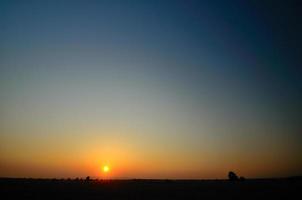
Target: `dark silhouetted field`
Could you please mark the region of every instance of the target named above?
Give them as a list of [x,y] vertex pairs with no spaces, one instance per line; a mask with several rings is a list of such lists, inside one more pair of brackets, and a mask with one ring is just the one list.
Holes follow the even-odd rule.
[[0,189],[1,199],[269,199],[298,199],[302,192],[302,182],[301,178],[297,177],[296,178],[280,179],[252,180],[248,180],[235,182],[224,180],[135,180],[92,180],[88,181],[39,179],[10,179],[4,178],[0,179]]

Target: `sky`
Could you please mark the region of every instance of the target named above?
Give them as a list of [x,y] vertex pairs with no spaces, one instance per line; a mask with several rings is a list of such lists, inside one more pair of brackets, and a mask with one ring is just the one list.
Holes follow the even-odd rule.
[[[301,1],[191,1],[128,0],[48,1],[26,1],[2,0],[0,7],[0,177],[68,178],[91,176],[97,178],[155,178],[192,179],[225,178],[229,170],[246,177],[277,177],[302,175],[302,73],[301,62],[302,44]],[[101,172],[104,165],[111,167],[109,173]]]

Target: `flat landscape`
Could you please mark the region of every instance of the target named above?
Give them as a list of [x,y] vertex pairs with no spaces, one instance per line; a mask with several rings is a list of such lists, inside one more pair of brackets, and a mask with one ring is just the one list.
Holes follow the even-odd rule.
[[269,199],[302,200],[302,6],[302,0],[95,0],[0,0],[0,200],[58,200],[122,199],[145,200],[177,199],[188,200]]
[[82,180],[69,180],[47,179],[11,179],[2,178],[0,181],[0,191],[2,199],[269,199],[289,199],[296,198],[301,195],[302,187],[302,182],[301,178],[248,180],[242,181],[214,180],[142,180],[138,179],[130,180],[92,180],[88,181]]

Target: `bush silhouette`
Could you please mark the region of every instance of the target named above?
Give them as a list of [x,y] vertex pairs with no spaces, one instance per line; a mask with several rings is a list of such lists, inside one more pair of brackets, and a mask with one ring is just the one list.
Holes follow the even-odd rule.
[[90,176],[87,176],[85,180],[88,181],[90,181]]
[[231,170],[228,174],[228,177],[230,181],[238,181],[239,180],[238,176],[233,172]]

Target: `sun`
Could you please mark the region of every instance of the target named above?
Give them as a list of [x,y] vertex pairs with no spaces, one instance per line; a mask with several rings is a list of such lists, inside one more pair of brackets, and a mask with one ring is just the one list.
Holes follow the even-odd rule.
[[109,166],[108,165],[104,165],[103,167],[103,171],[104,173],[108,173],[110,170]]

